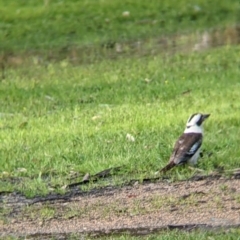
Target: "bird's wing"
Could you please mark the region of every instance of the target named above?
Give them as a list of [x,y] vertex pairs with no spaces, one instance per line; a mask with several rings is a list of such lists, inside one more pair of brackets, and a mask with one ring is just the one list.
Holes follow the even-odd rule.
[[200,133],[183,133],[175,144],[172,155],[171,154],[170,161],[168,162],[173,162],[177,165],[185,163],[194,155],[201,146],[202,142],[202,134]]

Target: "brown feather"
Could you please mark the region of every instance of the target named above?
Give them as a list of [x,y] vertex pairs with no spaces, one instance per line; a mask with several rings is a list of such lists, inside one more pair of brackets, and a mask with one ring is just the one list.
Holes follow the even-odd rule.
[[159,171],[164,173],[172,168],[177,165],[186,163],[192,156],[186,153],[190,151],[190,150],[194,144],[194,143],[199,142],[199,147],[201,146],[202,140],[202,134],[196,133],[183,133],[176,142],[174,146],[173,151],[170,158],[169,163],[163,168]]
[[168,171],[174,167],[175,166],[177,165],[173,162],[170,162],[158,172],[163,173],[164,173]]

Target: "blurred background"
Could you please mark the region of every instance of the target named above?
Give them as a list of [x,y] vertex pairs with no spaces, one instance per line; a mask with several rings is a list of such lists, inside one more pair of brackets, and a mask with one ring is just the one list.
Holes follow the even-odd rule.
[[145,1],[123,0],[74,0],[70,1],[58,0],[27,0],[23,1],[3,0],[0,3],[0,62],[3,69],[9,66],[18,66],[25,63],[46,64],[50,61],[66,60],[71,63],[76,64],[88,63],[106,58],[115,59],[134,54],[140,57],[148,55],[155,55],[161,53],[170,53],[186,51],[200,51],[212,47],[229,44],[238,44],[240,32],[239,22],[240,18],[240,5],[238,0],[219,1],[215,0],[210,1],[204,0],[153,0]]

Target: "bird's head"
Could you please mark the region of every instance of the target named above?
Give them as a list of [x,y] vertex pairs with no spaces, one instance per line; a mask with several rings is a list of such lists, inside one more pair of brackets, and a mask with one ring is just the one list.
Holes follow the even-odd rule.
[[187,128],[190,128],[194,126],[199,127],[201,127],[203,123],[210,115],[211,114],[207,114],[195,113],[196,114],[192,114],[189,118],[186,125]]

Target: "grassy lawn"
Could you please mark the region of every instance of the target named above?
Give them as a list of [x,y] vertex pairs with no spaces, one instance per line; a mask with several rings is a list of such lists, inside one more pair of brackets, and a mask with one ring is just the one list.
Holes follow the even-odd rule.
[[[240,167],[238,141],[240,120],[238,112],[240,108],[239,97],[240,84],[239,80],[240,64],[239,56],[240,48],[236,46],[227,46],[202,52],[167,55],[161,54],[143,57],[129,56],[115,60],[103,59],[96,63],[74,66],[67,60],[42,62],[33,60],[29,65],[16,68],[7,67],[4,71],[5,78],[0,82],[0,191],[11,191],[15,189],[27,195],[46,194],[50,191],[63,191],[62,186],[66,185],[68,177],[77,174],[83,176],[87,173],[94,174],[109,167],[124,166],[123,170],[114,177],[113,182],[105,182],[101,184],[120,184],[129,179],[136,178],[153,177],[156,170],[165,165],[168,160],[175,139],[182,133],[187,118],[194,112],[212,113],[205,125],[206,135],[203,147],[206,153],[199,165],[206,173],[219,168],[230,169]],[[185,1],[150,1],[146,3],[130,1],[67,1],[47,1],[31,1],[1,1],[0,6],[1,53],[37,50],[58,49],[74,44],[81,47],[90,44],[148,38],[172,33],[220,27],[237,23],[240,9],[238,1]],[[186,169],[176,169],[171,172],[173,179],[184,179],[194,174]],[[128,140],[127,135],[134,136],[134,141]]]
[[[114,184],[123,182],[131,178],[153,177],[155,172],[167,162],[175,139],[182,133],[187,119],[192,113],[197,112],[211,113],[211,117],[207,121],[205,125],[205,137],[203,148],[207,153],[212,153],[211,157],[204,156],[198,166],[208,172],[220,167],[230,169],[240,167],[239,158],[240,153],[238,141],[240,121],[238,115],[240,104],[238,100],[240,88],[239,76],[240,72],[239,47],[223,47],[217,49],[200,53],[176,55],[166,58],[160,55],[156,57],[132,58],[115,61],[106,60],[96,64],[74,67],[66,62],[62,63],[50,64],[46,67],[39,65],[34,65],[30,68],[8,69],[6,79],[2,81],[0,86],[1,104],[0,147],[1,191],[15,188],[30,196],[37,194],[46,194],[49,190],[47,182],[53,185],[63,186],[66,182],[65,178],[75,173],[88,173],[92,174],[107,168],[125,165],[124,171],[119,173],[115,180]],[[178,179],[183,179],[188,177],[193,173],[186,169],[176,169],[170,173]],[[136,141],[130,141],[126,138],[127,134],[132,135]],[[20,177],[21,181],[13,179]]]
[[[182,133],[189,115],[196,112],[211,113],[210,117],[205,124],[205,138],[203,144],[204,155],[197,166],[206,174],[221,169],[227,170],[239,168],[240,104],[239,98],[240,86],[240,45],[228,45],[200,52],[187,52],[168,54],[161,53],[136,55],[131,54],[112,60],[104,56],[105,47],[115,48],[117,43],[146,41],[146,48],[152,49],[151,40],[163,36],[173,36],[177,33],[181,34],[203,32],[210,29],[236,25],[239,21],[240,5],[238,0],[218,1],[194,0],[155,0],[145,1],[123,0],[83,0],[79,1],[45,0],[26,1],[2,0],[0,4],[0,73],[4,72],[0,78],[0,192],[17,191],[29,197],[56,192],[63,193],[71,177],[77,176],[81,179],[87,172],[91,175],[108,168],[122,166],[121,170],[110,179],[89,184],[85,189],[107,185],[120,185],[131,179],[139,179],[155,177],[155,172],[167,163],[175,140]],[[54,61],[39,58],[37,54],[27,64],[17,67],[5,64],[5,57],[17,55],[25,58],[28,54],[60,52],[71,47],[84,49],[89,47],[103,48],[102,52],[90,52],[87,58],[92,59],[99,59],[88,64],[73,64],[67,57],[59,59],[53,57]],[[232,230],[227,233],[196,232],[192,233],[167,232],[157,235],[148,236],[144,239],[210,239],[235,239],[239,234],[239,230]],[[172,180],[187,179],[195,173],[187,168],[181,167],[172,170],[168,175]],[[123,236],[118,239],[138,239],[138,237]]]

